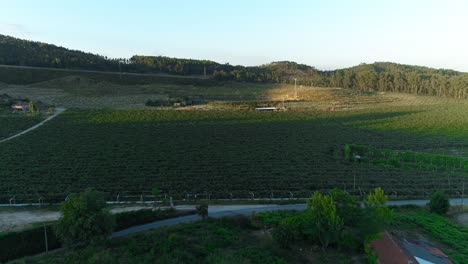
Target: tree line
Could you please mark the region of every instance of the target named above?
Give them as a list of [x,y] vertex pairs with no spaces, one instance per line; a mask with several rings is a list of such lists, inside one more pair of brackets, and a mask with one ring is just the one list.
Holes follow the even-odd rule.
[[249,67],[218,63],[213,61],[188,59],[171,58],[163,56],[145,56],[135,55],[128,59],[124,58],[110,58],[103,56],[65,48],[39,42],[28,41],[6,36],[0,35],[0,64],[22,66],[108,71],[118,71],[136,73],[159,73],[189,76],[194,75],[206,75],[220,81],[254,82],[265,83],[284,83],[291,84],[296,82],[300,85],[326,87],[340,87],[363,91],[390,92],[400,92],[421,95],[428,95],[459,98],[468,98],[468,74],[451,70],[435,69],[425,67],[404,65],[386,62],[379,62],[371,64],[363,64],[350,68],[331,71],[322,71],[310,66],[288,61],[275,62],[259,66]]

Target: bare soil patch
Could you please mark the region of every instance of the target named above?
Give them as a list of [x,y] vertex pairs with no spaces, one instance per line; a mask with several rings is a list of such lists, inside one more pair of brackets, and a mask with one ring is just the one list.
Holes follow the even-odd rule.
[[464,225],[468,226],[468,213],[460,213],[462,214],[458,214],[454,216],[455,221],[463,225]]
[[[14,211],[7,210],[5,211],[0,211],[0,233],[4,232],[8,232],[19,231],[33,226],[34,224],[39,223],[58,220],[61,215],[60,211],[54,211],[46,209],[38,209],[40,210]],[[118,213],[131,211],[135,211],[143,209],[150,209],[153,207],[147,206],[121,206],[110,209],[112,213]]]

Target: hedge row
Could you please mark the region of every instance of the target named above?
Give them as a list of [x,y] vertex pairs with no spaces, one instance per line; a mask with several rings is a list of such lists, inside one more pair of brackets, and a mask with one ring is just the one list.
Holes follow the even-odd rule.
[[[43,252],[45,252],[46,248],[45,243],[45,237],[44,226],[34,228],[18,232],[14,232],[2,235],[0,235],[0,262],[5,262],[26,256],[37,254]],[[60,248],[62,245],[60,241],[55,235],[52,224],[46,225],[48,245],[49,250]]]
[[[45,243],[44,227],[40,226],[27,230],[0,235],[0,261],[1,263],[27,256],[29,256],[45,252],[46,248]],[[195,210],[186,210],[182,211],[170,210],[158,210],[154,211],[150,209],[144,209],[142,210],[126,212],[115,214],[116,220],[116,225],[115,230],[121,230],[132,226],[139,225],[165,219],[193,214],[195,213]],[[48,249],[51,250],[59,248],[63,245],[55,235],[53,225],[54,224],[47,224],[46,226],[48,243]]]
[[116,214],[116,225],[115,230],[118,231],[130,227],[134,226],[148,223],[160,220],[182,216],[194,214],[196,213],[195,210],[191,210],[177,211],[175,209],[165,210],[156,210],[154,211],[150,209],[141,209],[143,210],[124,212]]

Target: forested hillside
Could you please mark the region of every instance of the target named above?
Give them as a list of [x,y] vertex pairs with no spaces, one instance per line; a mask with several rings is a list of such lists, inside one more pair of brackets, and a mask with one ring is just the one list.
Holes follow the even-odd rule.
[[0,64],[23,66],[44,67],[87,70],[120,71],[136,73],[162,73],[180,75],[205,75],[210,76],[219,81],[260,82],[293,83],[296,78],[298,85],[329,87],[341,87],[364,91],[401,92],[422,95],[429,95],[460,98],[468,98],[468,73],[463,73],[451,70],[437,69],[384,62],[379,62],[371,64],[363,64],[354,67],[332,71],[321,71],[307,65],[286,61],[272,63],[253,67],[235,66],[228,64],[221,64],[207,60],[180,59],[161,56],[134,56],[128,59],[113,59],[98,55],[68,49],[48,44],[18,39],[11,37],[0,35]]
[[0,64],[8,65],[40,67],[60,68],[73,69],[93,70],[114,71],[118,71],[119,63],[117,59],[110,59],[102,56],[75,50],[71,50],[61,47],[44,43],[24,40],[2,35],[0,35]]
[[451,70],[435,69],[424,67],[403,65],[399,64],[378,62],[373,64],[364,64],[351,68],[335,71],[332,76],[329,83],[324,85],[356,89],[364,91],[377,91],[400,92],[415,94],[430,95],[460,98],[468,98],[468,73],[463,73]]

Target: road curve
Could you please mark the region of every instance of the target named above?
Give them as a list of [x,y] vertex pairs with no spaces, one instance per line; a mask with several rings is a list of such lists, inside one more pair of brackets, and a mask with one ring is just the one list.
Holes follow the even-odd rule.
[[[290,210],[305,210],[308,206],[305,204],[290,204],[286,205],[234,205],[218,206],[218,205],[209,207],[209,217],[218,218],[239,215],[245,215],[247,216],[259,212],[271,211]],[[157,221],[143,225],[135,226],[120,231],[114,232],[111,236],[111,238],[116,238],[125,236],[159,227],[169,226],[196,221],[202,219],[197,215],[188,215],[190,216],[185,216]],[[386,204],[395,206],[412,205],[423,206],[429,202],[429,200],[403,200],[399,201],[390,201]],[[462,199],[459,198],[450,200],[451,205],[458,205],[462,204]],[[194,206],[180,206],[175,209],[194,209]]]
[[28,129],[21,132],[12,136],[2,140],[0,140],[0,143],[6,142],[11,140],[22,135],[27,133],[38,128],[47,122],[51,120],[66,110],[67,109],[61,108],[56,108],[54,114],[50,116],[41,122],[37,124],[32,127],[28,128]]

